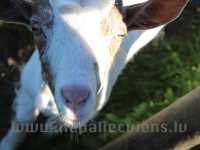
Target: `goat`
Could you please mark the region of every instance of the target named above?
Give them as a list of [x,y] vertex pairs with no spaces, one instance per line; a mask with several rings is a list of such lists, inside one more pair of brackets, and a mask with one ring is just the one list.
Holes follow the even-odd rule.
[[[19,124],[24,124],[34,122],[40,113],[50,118],[53,116],[59,120],[66,126],[73,129],[82,127],[90,120],[97,115],[106,103],[110,95],[113,86],[119,75],[125,66],[131,59],[136,52],[152,40],[165,25],[178,17],[189,0],[155,0],[135,1],[131,3],[131,6],[123,6],[120,1],[108,0],[14,0],[7,1],[15,14],[14,18],[12,13],[6,13],[0,16],[1,20],[7,21],[11,23],[19,23],[26,26],[33,32],[36,47],[34,53],[30,59],[24,66],[21,73],[20,86],[16,96],[14,105],[15,117],[13,121]],[[25,137],[25,132],[17,132],[12,128],[1,142],[0,146],[0,150],[14,150]]]

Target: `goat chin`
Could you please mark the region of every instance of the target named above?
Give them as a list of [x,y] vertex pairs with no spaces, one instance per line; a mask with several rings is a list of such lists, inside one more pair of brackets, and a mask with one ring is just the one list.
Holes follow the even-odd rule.
[[72,123],[67,117],[60,115],[55,115],[50,117],[49,117],[45,123],[45,130],[44,134],[50,135],[50,136],[58,134],[67,133],[73,133],[75,131],[76,133],[79,132],[81,133],[81,129],[86,125],[88,121],[87,119],[79,121],[75,123]]

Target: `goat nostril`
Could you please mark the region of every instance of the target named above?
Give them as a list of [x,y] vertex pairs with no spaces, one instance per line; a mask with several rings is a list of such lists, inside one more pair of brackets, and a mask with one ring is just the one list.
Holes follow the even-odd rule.
[[62,95],[64,99],[67,104],[75,105],[79,105],[84,103],[89,99],[90,93],[90,92],[89,88],[88,88],[84,86],[73,85],[69,86],[64,86],[61,90],[61,95]]

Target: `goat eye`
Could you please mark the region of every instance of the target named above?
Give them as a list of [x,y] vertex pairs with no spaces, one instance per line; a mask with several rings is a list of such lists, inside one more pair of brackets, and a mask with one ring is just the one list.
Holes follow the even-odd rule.
[[118,34],[118,37],[121,37],[123,38],[127,35],[125,34]]
[[31,25],[32,30],[35,35],[40,35],[42,33],[41,28],[40,20],[37,16],[33,16],[31,19],[30,25]]
[[42,33],[42,32],[41,28],[33,27],[32,26],[32,30],[35,35],[41,35]]
[[126,29],[121,27],[123,27],[123,25],[119,28],[119,32],[117,32],[117,36],[121,38],[124,38],[127,34]]

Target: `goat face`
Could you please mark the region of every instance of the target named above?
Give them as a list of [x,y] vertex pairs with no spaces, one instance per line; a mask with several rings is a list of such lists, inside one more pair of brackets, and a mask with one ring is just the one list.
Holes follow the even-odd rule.
[[[53,27],[48,31],[53,33],[45,53],[45,57],[48,62],[53,79],[53,84],[55,88],[54,95],[59,112],[63,115],[68,126],[76,128],[83,125],[94,116],[97,112],[105,103],[109,94],[106,90],[114,83],[110,83],[111,70],[113,63],[115,63],[116,55],[118,55],[120,45],[124,36],[127,32],[127,26],[129,30],[138,29],[144,29],[156,27],[169,21],[178,14],[187,1],[182,0],[181,5],[179,1],[169,3],[163,2],[160,0],[151,0],[143,5],[135,14],[132,21],[129,15],[133,13],[132,10],[127,8],[127,15],[126,13],[123,19],[122,16],[114,6],[114,0],[67,0],[53,0],[50,2],[53,9],[54,17]],[[168,13],[170,14],[165,13],[161,16],[156,16],[157,13],[163,13],[157,11],[168,11],[167,9],[173,6],[175,11]],[[151,15],[147,19],[147,14]],[[126,24],[122,21],[125,20]],[[152,13],[149,12],[150,9]]]
[[[35,0],[40,6],[33,10],[34,15],[31,17],[30,21],[35,33],[35,40],[38,48],[43,59],[48,65],[48,69],[52,77],[51,85],[54,87],[52,91],[59,111],[64,118],[66,125],[73,128],[77,128],[83,125],[94,116],[105,103],[110,91],[108,91],[108,87],[113,85],[110,80],[112,66],[117,61],[116,58],[119,52],[120,43],[123,41],[122,37],[126,34],[127,30],[136,30],[153,28],[169,22],[177,16],[188,1],[189,0],[170,0],[166,1],[160,0],[150,0],[140,5],[135,10],[135,7],[127,7],[123,8],[122,15],[114,6],[114,0],[50,0],[48,5],[43,6],[43,1],[49,1],[47,0]],[[30,0],[15,0],[18,1],[23,1],[27,2],[31,5]],[[122,68],[118,69],[114,68],[114,70],[118,70],[116,74],[118,75]],[[53,8],[50,10],[44,8]],[[41,30],[38,30],[38,25]]]
[[[47,45],[47,47],[44,52],[44,60],[48,63],[50,72],[52,76],[52,84],[54,88],[53,94],[59,111],[65,119],[68,126],[76,128],[84,124],[96,114],[101,95],[101,91],[104,85],[108,72],[121,41],[122,41],[122,35],[126,35],[126,27],[117,9],[113,8],[115,2],[111,2],[104,3],[103,1],[99,1],[99,6],[95,8],[93,5],[94,1],[82,3],[74,1],[61,1],[57,3],[57,0],[52,0],[51,4],[53,9],[54,17],[53,24],[50,28],[44,29],[44,34],[46,34],[49,39]],[[111,28],[114,22],[117,25]],[[115,20],[113,14],[118,17]]]

